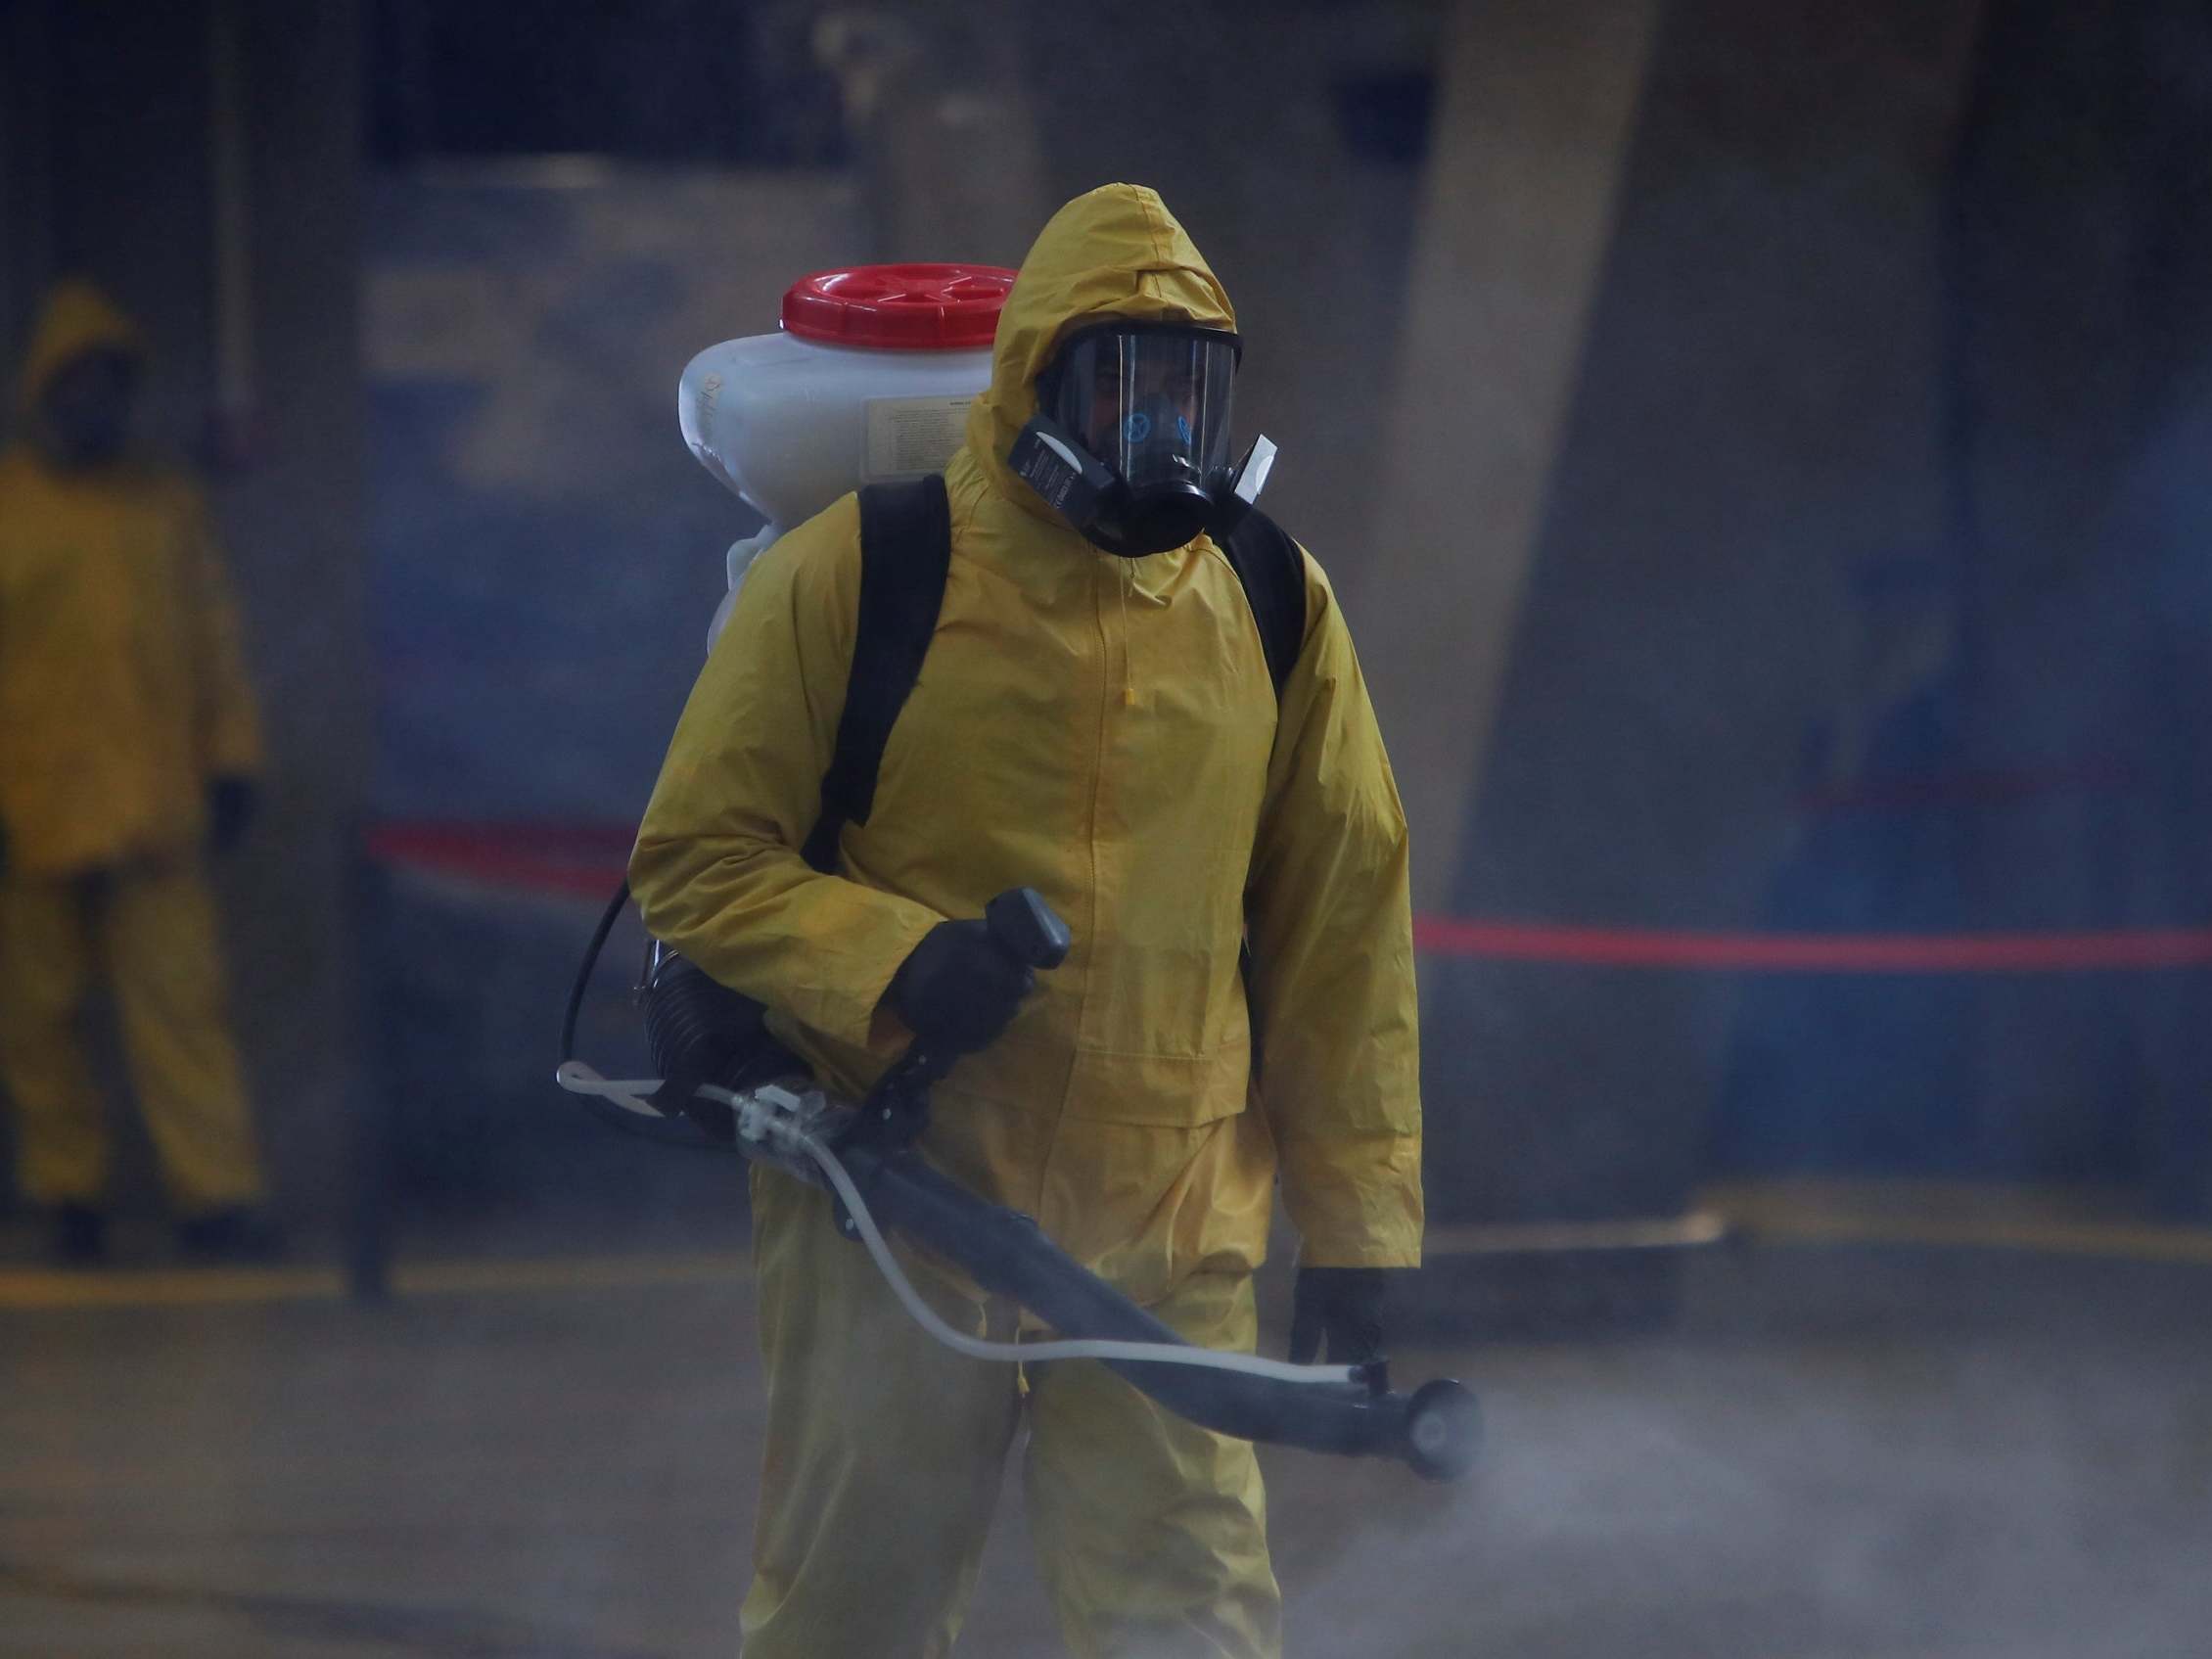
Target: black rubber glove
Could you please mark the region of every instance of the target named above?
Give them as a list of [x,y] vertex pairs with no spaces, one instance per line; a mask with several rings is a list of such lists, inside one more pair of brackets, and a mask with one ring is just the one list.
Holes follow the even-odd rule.
[[238,776],[218,776],[207,788],[210,845],[217,853],[227,853],[238,844],[256,812],[258,793],[253,780]]
[[927,934],[899,968],[886,993],[893,1008],[928,1052],[945,1056],[965,1054],[984,1048],[1006,1029],[1021,1001],[1036,986],[1034,971],[1013,961],[992,940],[985,920],[977,919],[941,922]]
[[1327,1363],[1360,1365],[1379,1357],[1382,1351],[1384,1306],[1392,1269],[1301,1267],[1296,1277],[1289,1356],[1293,1363],[1312,1363],[1321,1358],[1325,1336]]

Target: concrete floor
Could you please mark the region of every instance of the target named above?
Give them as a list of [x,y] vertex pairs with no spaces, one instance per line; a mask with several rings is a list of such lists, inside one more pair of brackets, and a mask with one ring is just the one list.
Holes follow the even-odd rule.
[[[1400,1379],[1454,1372],[1484,1394],[1491,1435],[1486,1464],[1463,1488],[1431,1488],[1397,1469],[1271,1453],[1273,1525],[1294,1653],[1672,1659],[2181,1659],[2212,1644],[2212,1267],[1958,1250],[1782,1247],[1709,1254],[1690,1265],[1680,1313],[1664,1336],[1401,1353]],[[732,1653],[761,1411],[742,1261],[725,1255],[524,1269],[492,1263],[418,1268],[393,1306],[358,1310],[311,1273],[194,1279],[206,1301],[181,1304],[176,1276],[116,1280],[116,1307],[40,1307],[39,1276],[16,1271],[0,1300],[0,1653],[12,1656],[540,1656],[596,1659]],[[962,1653],[1016,1656],[1059,1651],[1022,1542],[1018,1489],[1010,1484]]]

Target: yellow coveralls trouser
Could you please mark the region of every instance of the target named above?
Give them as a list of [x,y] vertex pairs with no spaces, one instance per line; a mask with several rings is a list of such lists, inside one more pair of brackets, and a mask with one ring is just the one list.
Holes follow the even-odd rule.
[[[951,1651],[975,1579],[1004,1462],[1026,1408],[1030,1429],[1022,1475],[1037,1559],[1069,1648],[1080,1659],[1273,1659],[1280,1651],[1280,1595],[1267,1557],[1262,1481],[1252,1447],[1184,1422],[1093,1361],[1026,1366],[1026,1392],[1013,1365],[973,1360],[940,1345],[900,1308],[864,1248],[839,1235],[827,1195],[777,1171],[756,1169],[752,1177],[760,1321],[768,1387],[767,1450],[754,1547],[755,1579],[741,1615],[746,1659],[939,1657]],[[1249,1273],[1197,1272],[1150,1310],[1185,1337],[1210,1347],[1251,1352],[1258,1326]],[[968,1302],[926,1273],[909,1276],[954,1328],[1003,1339],[1013,1330],[1011,1308]]]
[[105,1111],[83,1052],[77,1024],[97,974],[104,974],[115,999],[131,1078],[173,1206],[183,1214],[260,1201],[265,1188],[228,1017],[225,978],[213,899],[197,857],[186,855],[75,879],[0,879],[0,1076],[16,1114],[20,1186],[33,1204],[100,1204],[105,1191],[111,1148]]

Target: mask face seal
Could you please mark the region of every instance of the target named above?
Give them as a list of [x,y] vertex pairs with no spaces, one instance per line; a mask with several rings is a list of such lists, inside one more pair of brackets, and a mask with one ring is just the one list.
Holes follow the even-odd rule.
[[1229,331],[1185,325],[1113,320],[1080,331],[1064,342],[1052,366],[1038,381],[1038,413],[1021,433],[1007,458],[1011,469],[1095,546],[1120,556],[1140,557],[1184,545],[1206,530],[1224,531],[1250,503],[1267,469],[1229,463],[1231,393],[1241,344]]

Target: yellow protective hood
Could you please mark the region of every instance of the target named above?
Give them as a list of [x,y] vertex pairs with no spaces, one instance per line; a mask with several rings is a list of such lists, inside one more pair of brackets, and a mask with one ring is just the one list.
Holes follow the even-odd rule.
[[1055,516],[1006,466],[1006,458],[1019,433],[1036,412],[1035,384],[1065,335],[1094,319],[1116,316],[1145,321],[1179,321],[1234,331],[1235,315],[1224,290],[1186,233],[1153,189],[1119,183],[1100,186],[1067,204],[1044,226],[1025,258],[997,322],[991,385],[970,411],[965,441],[997,488],[1041,518]]
[[146,354],[145,338],[132,319],[90,283],[75,278],[58,283],[47,295],[29,343],[18,385],[17,405],[19,414],[28,414],[61,369],[75,359],[95,350],[113,350],[142,361]]

